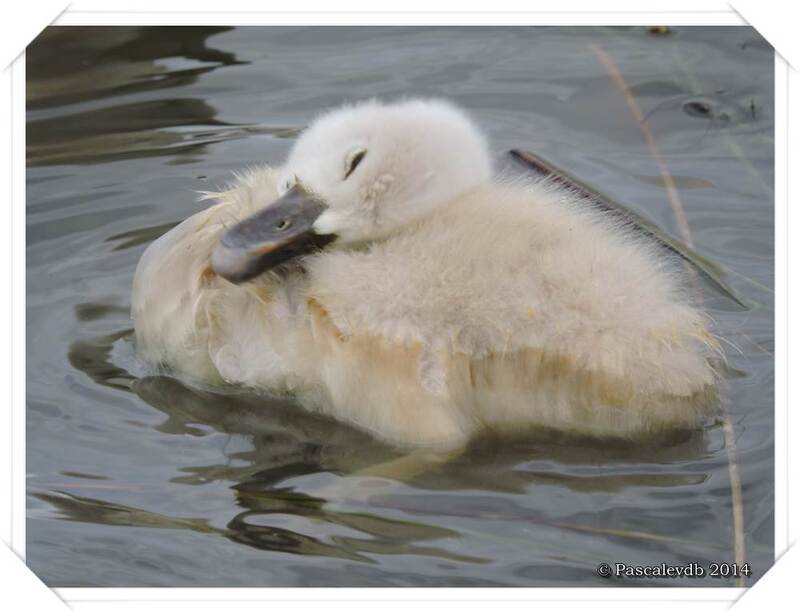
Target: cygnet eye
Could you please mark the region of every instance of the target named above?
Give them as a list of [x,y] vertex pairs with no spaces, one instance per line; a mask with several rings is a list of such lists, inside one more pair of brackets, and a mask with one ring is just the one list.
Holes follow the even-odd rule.
[[282,186],[283,190],[283,193],[290,191],[298,182],[298,179],[296,175],[291,176],[293,177],[288,178],[284,181]]
[[353,173],[365,157],[367,152],[366,149],[357,149],[348,154],[345,164],[345,180]]
[[288,229],[292,224],[291,219],[282,219],[275,225],[275,229],[278,231],[282,231]]

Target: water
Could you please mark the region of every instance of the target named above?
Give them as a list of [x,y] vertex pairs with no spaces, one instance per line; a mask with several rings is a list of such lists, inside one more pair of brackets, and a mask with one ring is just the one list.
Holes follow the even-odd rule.
[[726,383],[742,481],[747,554],[756,579],[773,560],[773,57],[771,48],[751,28],[677,28],[664,35],[644,28],[242,28],[49,28],[28,51],[27,292],[27,377],[28,565],[51,586],[444,586],[733,585],[733,579],[601,579],[593,572],[599,562],[658,563],[733,561],[733,535],[727,454],[719,422],[690,437],[659,446],[627,447],[550,436],[530,441],[482,441],[461,458],[405,483],[358,482],[368,501],[327,504],[314,493],[341,483],[350,472],[396,454],[349,427],[307,414],[286,401],[266,402],[232,390],[198,390],[169,377],[151,375],[136,359],[130,336],[130,288],[135,265],[147,243],[200,208],[195,191],[222,187],[237,168],[282,160],[298,132],[316,112],[343,101],[372,96],[443,95],[468,108],[489,134],[498,157],[512,147],[529,148],[679,236],[661,179],[630,110],[591,45],[611,56],[636,98],[678,187],[697,250],[729,272],[726,278],[749,308],[745,311],[709,293],[708,306],[728,352]]

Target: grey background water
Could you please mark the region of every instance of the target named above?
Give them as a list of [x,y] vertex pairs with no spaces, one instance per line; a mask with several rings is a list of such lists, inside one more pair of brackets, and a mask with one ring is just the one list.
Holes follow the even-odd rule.
[[639,104],[670,171],[674,175],[698,252],[722,266],[747,311],[708,293],[708,306],[729,357],[726,380],[743,488],[747,557],[757,578],[773,560],[773,53],[752,28],[679,27],[666,32],[645,28],[115,28],[50,28],[28,48],[27,201],[27,562],[36,573],[52,586],[442,586],[733,585],[733,580],[603,580],[593,572],[599,562],[674,563],[734,560],[728,461],[721,426],[716,421],[687,439],[640,447],[546,437],[534,441],[483,441],[462,458],[410,481],[375,489],[367,503],[326,503],[313,494],[355,469],[393,456],[394,452],[347,427],[306,414],[287,401],[266,401],[231,390],[198,390],[169,377],[151,375],[136,359],[130,338],[129,299],[134,266],[147,243],[200,208],[195,191],[223,186],[237,168],[282,160],[298,131],[322,108],[369,96],[442,95],[468,108],[490,136],[499,159],[511,147],[529,148],[678,235],[660,175],[625,100],[590,45],[597,45],[613,59]]

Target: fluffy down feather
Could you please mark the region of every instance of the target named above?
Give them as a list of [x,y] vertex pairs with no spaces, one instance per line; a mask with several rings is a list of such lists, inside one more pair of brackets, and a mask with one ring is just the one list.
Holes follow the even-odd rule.
[[[491,180],[483,138],[459,110],[439,102],[413,101],[385,106],[372,102],[325,115],[300,139],[287,165],[279,169],[260,168],[247,173],[229,190],[213,196],[218,204],[193,216],[153,243],[139,262],[134,283],[133,311],[138,351],[145,360],[206,382],[224,381],[296,396],[305,406],[349,422],[401,447],[458,447],[482,429],[515,432],[534,427],[554,428],[581,435],[635,438],[670,430],[696,428],[714,409],[716,378],[708,359],[719,351],[705,314],[692,303],[674,264],[648,243],[581,204],[578,197],[552,183]],[[349,237],[278,272],[268,272],[238,287],[212,274],[208,260],[225,227],[245,217],[286,190],[286,176],[305,181],[330,202],[331,223],[346,223],[360,212],[368,216]],[[317,157],[337,149],[344,153],[368,146],[371,163],[347,195]],[[426,145],[432,124],[439,139],[461,135],[460,177],[449,175],[440,144]],[[390,176],[389,184],[375,198],[374,185]],[[403,117],[403,130],[386,128]],[[414,189],[414,207],[404,209]],[[472,162],[475,172],[462,172]]]

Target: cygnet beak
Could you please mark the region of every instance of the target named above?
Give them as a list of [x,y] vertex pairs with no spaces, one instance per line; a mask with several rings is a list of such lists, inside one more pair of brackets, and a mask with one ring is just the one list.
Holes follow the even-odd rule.
[[212,254],[211,265],[215,273],[234,283],[242,283],[288,260],[325,246],[337,237],[333,234],[319,235],[314,232],[313,224],[326,208],[325,203],[297,185],[277,200],[237,224],[226,232]]

